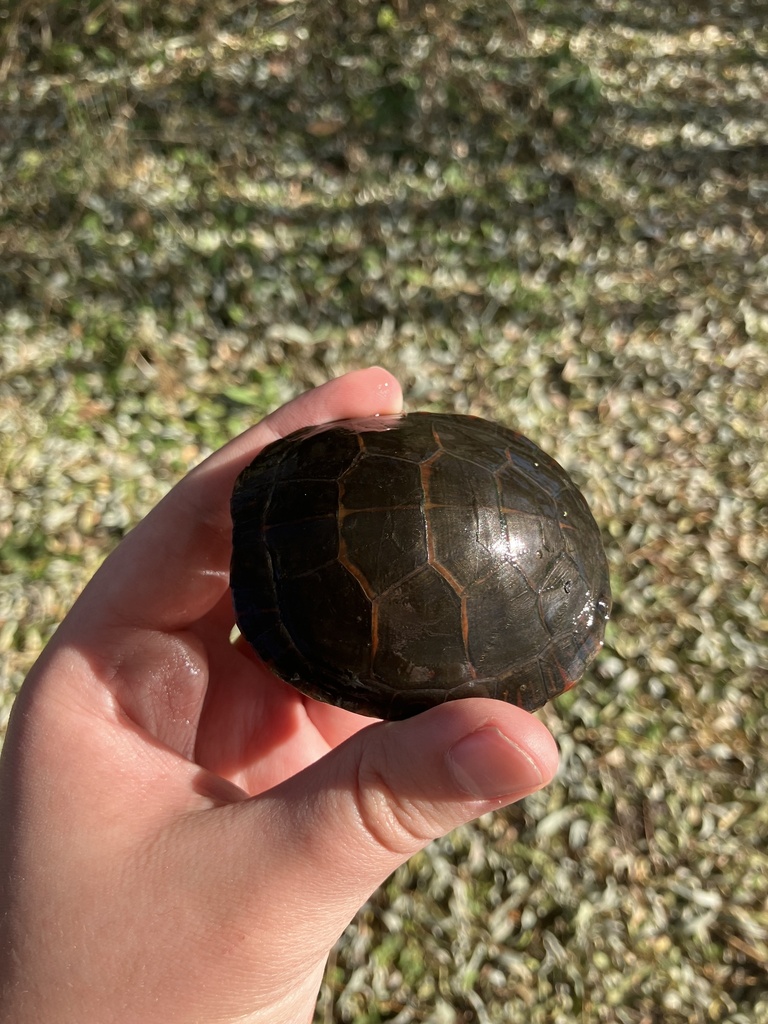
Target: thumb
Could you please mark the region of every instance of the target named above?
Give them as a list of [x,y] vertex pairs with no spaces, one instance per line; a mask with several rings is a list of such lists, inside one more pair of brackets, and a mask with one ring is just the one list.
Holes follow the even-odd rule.
[[[274,953],[287,965],[293,960],[322,959],[361,905],[395,868],[435,838],[480,815],[528,795],[549,782],[557,769],[557,749],[551,734],[537,718],[518,707],[491,700],[469,699],[451,702],[404,721],[375,724],[359,732],[316,763],[265,794],[229,809],[237,812],[231,826],[242,835],[221,835],[231,865],[232,851],[240,851],[244,879],[238,894],[249,896],[260,927],[272,931],[286,947]],[[280,899],[264,900],[264,885]],[[274,923],[265,919],[265,914],[278,916]]]

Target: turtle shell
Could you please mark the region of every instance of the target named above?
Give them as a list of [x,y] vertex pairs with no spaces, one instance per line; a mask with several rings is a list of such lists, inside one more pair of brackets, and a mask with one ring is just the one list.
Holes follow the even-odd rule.
[[335,422],[303,429],[266,447],[239,476],[232,496],[233,542],[231,585],[237,622],[244,637],[275,673],[310,696],[362,714],[392,719],[408,717],[449,699],[483,696],[505,700],[532,711],[575,684],[600,650],[611,603],[607,562],[597,526],[582,495],[563,468],[527,438],[495,423],[463,415],[415,413]]

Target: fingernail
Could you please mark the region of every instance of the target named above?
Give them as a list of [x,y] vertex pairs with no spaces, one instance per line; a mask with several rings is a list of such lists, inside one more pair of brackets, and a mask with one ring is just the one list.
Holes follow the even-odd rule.
[[468,795],[482,799],[492,799],[502,797],[518,799],[539,789],[545,781],[536,762],[528,752],[506,736],[496,727],[486,726],[462,738],[449,750],[447,757],[449,766],[457,783]]

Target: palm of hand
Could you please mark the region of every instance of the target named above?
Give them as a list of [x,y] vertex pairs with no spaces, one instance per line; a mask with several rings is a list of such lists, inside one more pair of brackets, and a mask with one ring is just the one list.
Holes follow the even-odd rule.
[[[8,914],[2,939],[15,955],[24,941],[13,920],[56,921],[64,944],[50,942],[35,954],[54,991],[121,992],[133,1020],[225,1020],[279,1001],[302,990],[298,974],[290,982],[280,964],[280,944],[266,914],[256,935],[219,963],[219,982],[201,988],[177,1018],[169,1007],[184,1007],[190,957],[210,960],[210,949],[230,949],[233,932],[228,898],[209,871],[223,851],[209,837],[219,826],[200,810],[226,810],[293,777],[371,720],[310,702],[265,669],[242,642],[230,643],[233,615],[228,588],[230,545],[228,499],[237,473],[264,444],[307,423],[399,408],[399,390],[388,374],[370,370],[308,393],[223,449],[189,475],[125,540],[94,577],[32,672],[18,700],[4,756],[4,801],[25,816],[15,843],[1,854]],[[312,1003],[327,938],[306,948],[307,999]],[[161,944],[162,954],[147,965],[141,987],[119,965],[145,962],[148,937]],[[174,905],[197,924],[188,935],[173,935],[162,922]],[[254,986],[230,986],[232,1001],[221,989],[247,962]],[[243,855],[253,856],[252,826],[243,824]],[[69,1020],[64,1000],[56,995],[55,1020]],[[58,871],[60,885],[51,897],[49,871]],[[81,1002],[71,1019],[91,1019]],[[201,883],[195,892],[184,886],[184,875]],[[232,863],[230,877],[250,867]],[[93,1010],[93,1019],[108,1020],[103,1010]]]
[[233,620],[228,584],[230,548],[229,496],[238,472],[261,446],[308,423],[400,410],[399,388],[386,372],[372,369],[339,379],[298,399],[217,453],[186,477],[112,554],[68,615],[21,690],[11,719],[0,775],[0,1003],[16,1024],[49,1019],[58,1023],[214,1024],[220,1022],[295,1024],[310,1020],[327,952],[356,909],[396,866],[438,834],[541,786],[556,768],[556,750],[545,727],[519,708],[483,700],[458,701],[401,723],[378,723],[307,699],[274,677],[241,641],[230,643]]

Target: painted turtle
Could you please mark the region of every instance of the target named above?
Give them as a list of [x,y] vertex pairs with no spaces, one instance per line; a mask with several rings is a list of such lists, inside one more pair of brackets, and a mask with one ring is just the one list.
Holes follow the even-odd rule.
[[601,648],[611,602],[606,558],[597,526],[581,494],[561,466],[521,434],[474,416],[415,413],[335,422],[300,430],[266,447],[239,476],[232,497],[233,541],[231,584],[237,622],[245,638],[275,672],[307,695],[360,713],[389,719],[404,718],[447,700],[473,696],[496,697],[532,710],[574,685]]

